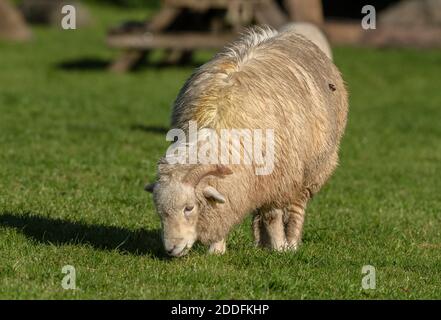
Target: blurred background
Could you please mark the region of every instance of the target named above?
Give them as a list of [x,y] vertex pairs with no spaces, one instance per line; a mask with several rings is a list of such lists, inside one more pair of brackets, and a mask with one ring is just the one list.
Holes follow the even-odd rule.
[[[0,5],[0,38],[19,41],[32,41],[32,25],[60,27],[64,15],[62,11],[63,6],[69,4],[75,6],[75,28],[96,28],[98,24],[106,29],[106,43],[108,47],[125,51],[120,56],[112,61],[108,67],[111,71],[124,72],[134,68],[154,50],[164,50],[163,62],[171,64],[191,62],[194,51],[204,49],[218,49],[236,37],[245,27],[256,24],[269,25],[277,29],[290,22],[308,22],[316,24],[324,31],[333,45],[348,45],[378,47],[395,47],[436,48],[441,46],[441,4],[439,0],[373,0],[368,3],[362,0],[351,1],[337,0],[154,0],[94,0],[84,1],[42,0],[1,0]],[[112,7],[116,10],[112,20],[120,19],[119,23],[104,19],[103,14],[97,12],[98,7]],[[361,20],[369,14],[375,17],[369,19],[370,29],[361,28]]]

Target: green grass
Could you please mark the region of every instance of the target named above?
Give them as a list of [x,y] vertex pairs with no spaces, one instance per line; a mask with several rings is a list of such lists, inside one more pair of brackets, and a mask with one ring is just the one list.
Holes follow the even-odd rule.
[[[198,246],[185,258],[168,260],[163,254],[158,231],[160,224],[149,195],[143,192],[143,185],[154,177],[155,163],[167,148],[163,132],[168,125],[171,104],[184,81],[192,71],[191,67],[145,68],[130,74],[116,75],[105,72],[100,66],[116,55],[103,44],[105,28],[128,17],[143,17],[145,12],[92,7],[96,25],[83,30],[65,31],[36,28],[34,42],[29,44],[0,44],[0,298],[149,298],[223,298],[228,299],[369,298],[441,298],[441,178],[441,97],[439,85],[441,70],[441,51],[385,50],[342,48],[335,49],[336,63],[341,69],[351,94],[350,120],[341,150],[341,165],[329,183],[308,207],[303,246],[297,253],[279,254],[253,248],[249,219],[235,229],[228,240],[228,253],[223,256],[208,256],[204,247]],[[362,265],[376,266],[378,289],[367,291],[361,289]],[[77,269],[77,290],[65,290],[61,288],[62,267],[69,264]],[[97,68],[78,68],[91,63]]]

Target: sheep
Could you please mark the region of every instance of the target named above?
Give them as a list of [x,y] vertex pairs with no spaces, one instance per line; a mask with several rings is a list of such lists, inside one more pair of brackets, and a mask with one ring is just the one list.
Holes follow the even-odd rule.
[[[201,128],[207,128],[216,132],[231,128],[273,129],[275,156],[273,170],[268,174],[257,175],[255,169],[257,164],[203,163],[172,163],[166,155],[159,160],[156,181],[146,186],[146,190],[152,193],[155,206],[161,220],[164,249],[171,256],[178,257],[186,254],[197,240],[209,246],[209,253],[222,254],[226,249],[226,238],[232,227],[242,222],[249,213],[253,215],[253,231],[256,245],[278,251],[295,250],[300,246],[306,205],[311,197],[319,191],[337,166],[339,145],[347,123],[348,99],[346,88],[339,71],[326,54],[310,41],[289,29],[279,32],[267,27],[257,27],[250,30],[193,73],[180,91],[174,104],[171,118],[172,126],[189,134],[189,124],[193,121]],[[228,152],[233,152],[233,147],[228,144]]]
[[303,36],[312,42],[316,45],[326,54],[329,59],[333,60],[332,51],[329,43],[324,33],[315,25],[311,23],[305,22],[297,22],[295,23],[288,24],[281,29],[281,32],[294,32]]

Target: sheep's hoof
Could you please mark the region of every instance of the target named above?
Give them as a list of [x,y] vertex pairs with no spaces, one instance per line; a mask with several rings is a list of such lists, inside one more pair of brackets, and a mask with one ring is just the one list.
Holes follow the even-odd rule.
[[282,252],[290,251],[290,249],[286,243],[285,244],[280,246],[275,247],[271,248],[275,251]]
[[284,241],[273,241],[269,243],[266,244],[266,247],[271,250],[275,251],[282,252],[287,250],[287,245],[286,241],[282,240]]
[[276,242],[272,241],[265,241],[259,240],[261,241],[255,241],[254,246],[260,248],[265,249],[282,252],[287,250],[287,243],[283,241]]
[[294,252],[297,251],[300,245],[300,243],[295,241],[294,241],[287,243],[284,249],[284,251],[290,251]]
[[209,249],[209,253],[212,254],[221,255],[225,253],[226,249],[226,244],[225,240],[220,240],[222,241],[216,242],[210,245]]

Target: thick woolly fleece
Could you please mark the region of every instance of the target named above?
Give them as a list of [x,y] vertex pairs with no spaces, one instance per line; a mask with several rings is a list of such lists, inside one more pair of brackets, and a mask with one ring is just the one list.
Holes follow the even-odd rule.
[[[300,242],[306,204],[311,196],[319,191],[337,166],[339,145],[346,125],[348,106],[347,92],[339,71],[330,58],[316,45],[290,28],[280,32],[267,28],[256,28],[251,30],[204,65],[196,70],[181,90],[174,105],[172,116],[172,127],[188,131],[189,121],[196,121],[198,128],[211,128],[217,131],[230,128],[273,129],[275,138],[275,167],[270,175],[256,175],[254,165],[227,165],[232,174],[216,174],[216,170],[206,165],[171,165],[161,161],[158,172],[158,181],[154,189],[155,203],[164,225],[168,226],[166,232],[170,239],[186,237],[181,234],[192,233],[189,245],[198,240],[225,249],[224,240],[233,226],[242,221],[247,214],[255,213],[254,232],[257,243],[278,250],[297,247]],[[197,205],[190,226],[189,219],[174,219],[182,210],[181,206],[193,201]],[[214,201],[203,192],[210,185],[226,199],[225,204]],[[194,170],[205,171],[193,185],[182,181]]]

